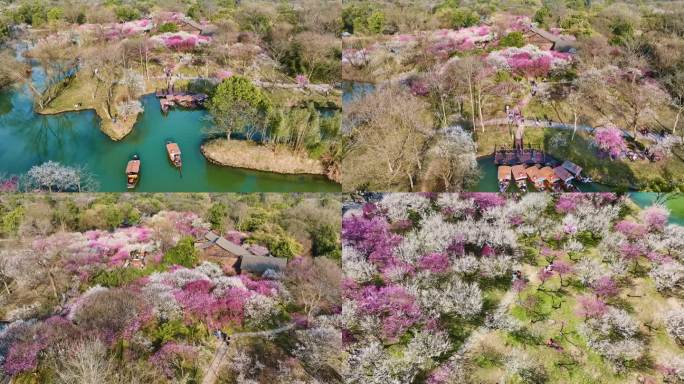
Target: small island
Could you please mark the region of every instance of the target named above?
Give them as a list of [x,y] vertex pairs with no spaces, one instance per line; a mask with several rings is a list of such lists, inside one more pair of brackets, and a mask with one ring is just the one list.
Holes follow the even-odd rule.
[[[195,133],[182,144],[186,160],[199,156],[207,167],[214,165],[275,173],[312,175],[312,184],[319,184],[318,175],[338,184],[341,155],[341,91],[335,87],[340,73],[339,47],[340,41],[335,12],[327,14],[330,4],[307,5],[270,2],[255,4],[228,3],[215,7],[188,6],[180,9],[159,4],[152,6],[137,4],[101,4],[88,11],[73,11],[59,2],[49,5],[38,2],[35,6],[21,3],[0,11],[0,88],[8,90],[0,98],[20,97],[22,104],[31,101],[32,109],[26,121],[35,121],[22,137],[15,135],[17,147],[31,147],[35,136],[48,140],[40,126],[50,126],[56,144],[41,143],[42,149],[61,145],[62,135],[72,134],[68,127],[76,111],[97,117],[96,127],[114,142],[112,146],[132,147],[116,167],[122,168],[130,155],[138,154],[142,161],[142,187],[149,174],[144,171],[149,158],[159,154],[153,148],[162,148],[165,140],[178,141],[178,127],[159,143],[148,143],[149,129],[143,134],[133,134],[142,124],[149,127],[151,108],[158,108],[154,115],[154,131],[164,131],[170,120],[178,121],[179,113],[199,111],[187,129]],[[260,156],[243,157],[238,161],[206,150],[212,140],[230,139],[232,147],[256,148],[270,154],[270,166],[257,161]],[[92,165],[86,166],[82,157],[76,161],[66,160],[64,165],[76,168],[91,168],[93,173],[107,173]],[[31,169],[25,166],[0,169],[3,174],[21,176]],[[234,171],[235,182],[243,182],[244,172]],[[44,156],[31,158],[27,150],[25,162],[34,162]],[[44,160],[56,160],[66,157],[55,153]],[[261,174],[270,184],[280,178]],[[199,188],[188,184],[183,190]],[[157,97],[157,103],[151,103],[150,97]],[[92,135],[79,131],[80,137]],[[86,124],[85,116],[77,124]],[[78,158],[68,153],[67,158]],[[260,177],[256,172],[249,177]]]

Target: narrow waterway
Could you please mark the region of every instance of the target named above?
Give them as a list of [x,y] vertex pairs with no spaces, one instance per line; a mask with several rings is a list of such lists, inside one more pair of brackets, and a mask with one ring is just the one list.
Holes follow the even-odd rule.
[[[678,225],[684,226],[684,196],[680,196],[682,195],[665,200],[665,206],[670,212],[669,222]],[[648,206],[653,205],[658,197],[658,193],[642,192],[633,192],[629,194],[631,199],[640,207],[644,208]]]
[[[341,186],[322,176],[314,175],[286,175],[242,169],[216,166],[208,162],[200,152],[200,145],[205,138],[203,129],[207,124],[205,110],[172,110],[166,115],[161,113],[158,101],[153,95],[143,96],[142,101],[145,112],[140,116],[131,134],[119,142],[113,141],[100,130],[100,120],[94,111],[70,112],[56,115],[46,116],[35,114],[32,97],[25,85],[19,89],[0,92],[0,175],[24,174],[33,166],[50,160],[71,166],[82,166],[95,175],[102,192],[126,191],[125,165],[133,154],[138,154],[142,160],[141,179],[135,191],[170,192],[215,191],[238,192],[260,191],[265,192],[332,192],[341,190]],[[183,161],[182,174],[170,165],[165,148],[166,140],[173,140],[179,144]],[[36,69],[31,77],[36,84],[41,82],[41,72]]]

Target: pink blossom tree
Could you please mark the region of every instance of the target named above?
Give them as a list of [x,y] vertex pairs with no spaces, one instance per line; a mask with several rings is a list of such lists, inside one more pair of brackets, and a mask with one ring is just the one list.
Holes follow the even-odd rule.
[[659,205],[652,205],[641,212],[640,216],[641,220],[645,223],[649,230],[654,231],[662,231],[667,223],[669,215],[669,211],[665,208]]
[[620,157],[623,152],[627,149],[626,143],[623,137],[623,134],[621,130],[614,126],[610,125],[603,128],[596,128],[594,141],[599,149],[609,154],[609,156],[613,159]]
[[615,297],[619,293],[619,289],[617,283],[609,276],[603,276],[598,279],[592,283],[592,288],[597,298],[604,299]]
[[585,319],[594,318],[598,318],[604,315],[607,311],[607,305],[602,300],[595,297],[589,296],[583,296],[578,298],[577,302],[578,304],[577,312],[578,316],[584,317]]

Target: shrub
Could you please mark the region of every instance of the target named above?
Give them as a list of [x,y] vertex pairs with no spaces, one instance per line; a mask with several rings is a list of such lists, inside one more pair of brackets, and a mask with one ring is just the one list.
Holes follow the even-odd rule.
[[341,257],[341,250],[339,246],[339,232],[331,225],[327,224],[323,224],[311,232],[313,243],[313,256],[328,256],[336,259]]
[[223,232],[225,228],[225,219],[228,213],[228,210],[225,204],[219,202],[212,205],[209,210],[207,219],[210,224],[212,229],[218,231]]
[[158,29],[158,32],[162,33],[171,32],[178,32],[179,30],[178,26],[174,23],[165,23],[161,25],[160,25]]
[[501,39],[498,46],[505,47],[517,47],[519,48],[525,45],[524,37],[522,32],[516,31],[508,34]]
[[189,268],[191,268],[198,263],[198,253],[194,246],[194,239],[190,237],[186,237],[178,242],[175,246],[165,253],[162,260],[165,265],[180,265]]
[[140,18],[140,12],[136,9],[131,7],[125,6],[120,6],[115,9],[115,14],[118,20],[123,22],[127,21],[131,21]]

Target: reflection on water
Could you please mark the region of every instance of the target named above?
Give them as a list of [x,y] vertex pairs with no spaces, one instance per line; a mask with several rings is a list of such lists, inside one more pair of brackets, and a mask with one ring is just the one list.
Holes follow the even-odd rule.
[[375,89],[375,85],[371,83],[356,82],[350,81],[342,81],[342,88],[343,94],[342,98],[343,104],[345,104],[353,100],[354,98],[361,97],[366,94],[373,92]]

